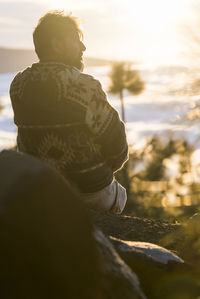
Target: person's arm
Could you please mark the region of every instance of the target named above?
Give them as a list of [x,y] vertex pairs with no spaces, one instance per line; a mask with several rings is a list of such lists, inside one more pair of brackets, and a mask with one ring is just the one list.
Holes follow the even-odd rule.
[[100,144],[102,156],[104,157],[106,162],[111,168],[113,172],[114,172],[121,168],[126,160],[128,159],[128,146],[126,137],[125,126],[123,122],[120,119],[118,112],[108,103],[106,95],[103,91],[101,85],[99,81],[93,79],[92,84],[92,94],[88,109],[86,115],[86,122],[90,130],[95,136],[96,142]]

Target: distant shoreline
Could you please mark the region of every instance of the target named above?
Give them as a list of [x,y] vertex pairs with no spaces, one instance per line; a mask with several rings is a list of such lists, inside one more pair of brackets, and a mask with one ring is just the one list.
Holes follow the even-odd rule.
[[[35,50],[27,49],[16,49],[6,48],[0,47],[0,73],[10,73],[17,72],[25,68],[35,62],[39,60],[38,59],[34,51]],[[109,64],[112,62],[109,60],[99,58],[85,57],[84,60],[86,67],[95,66],[104,66]]]

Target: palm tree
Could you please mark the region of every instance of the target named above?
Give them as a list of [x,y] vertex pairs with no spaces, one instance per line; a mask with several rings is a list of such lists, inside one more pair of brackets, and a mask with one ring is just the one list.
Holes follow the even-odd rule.
[[[132,64],[127,62],[115,62],[112,66],[112,67],[111,71],[109,75],[111,83],[109,90],[109,92],[115,94],[119,94],[120,99],[121,103],[121,114],[123,122],[125,123],[125,117],[124,98],[123,96],[124,90],[128,90],[131,94],[138,95],[144,90],[145,86],[145,85],[143,81],[140,76],[139,72],[136,70],[132,69]],[[130,182],[128,166],[128,162],[126,162],[126,163],[121,171],[117,174],[117,178],[121,181],[122,185],[126,188],[127,194],[128,196],[130,193]],[[121,172],[122,176],[120,174]]]
[[109,75],[111,83],[110,87],[109,88],[109,92],[115,94],[119,94],[120,99],[121,103],[121,113],[122,119],[125,123],[125,116],[124,99],[123,94],[125,89],[126,89],[131,93],[134,95],[138,95],[144,90],[145,86],[144,82],[141,78],[139,72],[136,70],[132,69],[132,64],[127,62],[116,62],[112,64],[112,68],[110,73]]
[[1,103],[1,98],[0,100],[0,113],[3,109],[3,105]]

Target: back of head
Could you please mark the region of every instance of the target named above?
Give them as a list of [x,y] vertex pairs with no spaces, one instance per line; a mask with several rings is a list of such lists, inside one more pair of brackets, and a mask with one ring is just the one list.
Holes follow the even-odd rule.
[[51,49],[51,43],[53,38],[56,38],[62,40],[67,36],[71,37],[72,35],[73,37],[74,32],[78,32],[80,36],[82,36],[82,32],[79,27],[79,25],[76,18],[70,15],[66,15],[61,11],[53,11],[49,12],[39,19],[39,21],[33,33],[33,39],[36,53],[38,56],[40,60],[45,59],[46,56],[48,56]]
[[[38,298],[66,298],[70,299],[81,298],[95,298],[98,291],[99,268],[96,247],[92,234],[92,226],[87,212],[79,201],[76,194],[56,172],[38,160],[28,155],[22,155],[12,152],[4,152],[4,154],[0,153],[0,174],[10,180],[10,187],[0,199],[0,278],[1,298],[7,299]],[[10,174],[13,166],[19,170],[15,170],[15,178]]]

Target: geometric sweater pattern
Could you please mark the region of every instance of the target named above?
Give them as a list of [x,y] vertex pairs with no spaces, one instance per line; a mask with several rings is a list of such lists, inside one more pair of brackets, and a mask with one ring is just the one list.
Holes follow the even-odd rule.
[[80,72],[77,68],[56,62],[40,62],[34,64],[16,75],[10,86],[10,94],[14,115],[14,121],[18,128],[17,144],[18,150],[32,155],[52,165],[62,175],[81,192],[89,193],[99,191],[111,183],[113,179],[113,173],[119,169],[128,158],[128,147],[127,143],[124,123],[121,121],[117,112],[109,103],[99,81],[94,79],[92,76]]

